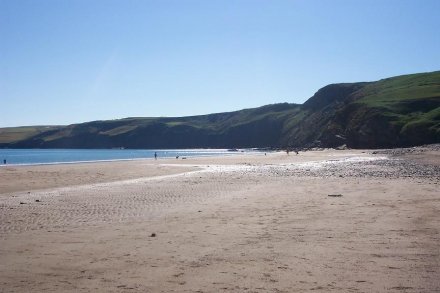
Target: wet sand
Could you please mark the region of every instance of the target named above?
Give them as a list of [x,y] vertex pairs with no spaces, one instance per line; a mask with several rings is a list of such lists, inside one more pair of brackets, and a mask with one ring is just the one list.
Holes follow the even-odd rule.
[[20,191],[30,191],[58,187],[75,186],[79,185],[109,182],[182,173],[193,170],[200,169],[208,165],[258,165],[284,163],[294,163],[328,159],[323,153],[329,153],[329,158],[343,157],[345,155],[351,155],[362,154],[362,151],[353,151],[349,153],[332,153],[329,150],[317,152],[303,152],[300,156],[292,155],[287,156],[285,153],[270,153],[269,156],[259,155],[235,155],[220,157],[204,157],[172,159],[160,158],[157,160],[150,159],[72,164],[44,165],[24,166],[4,165],[0,165],[0,197],[2,194]]
[[180,167],[163,165],[154,160],[139,160],[135,161],[121,161],[72,164],[20,166],[6,165],[0,166],[0,195],[20,191],[32,191],[57,187],[61,187],[117,181],[123,180],[174,174],[194,170],[195,168],[184,165]]
[[[417,159],[410,159],[384,151],[373,155],[371,151],[320,151],[295,154],[276,153],[265,156],[243,156],[174,160],[140,161],[28,167],[0,168],[0,292],[316,292],[440,292],[440,256],[440,223],[439,166],[433,163],[439,152],[431,149],[426,152],[411,153]],[[53,181],[54,173],[59,177],[58,182]]]

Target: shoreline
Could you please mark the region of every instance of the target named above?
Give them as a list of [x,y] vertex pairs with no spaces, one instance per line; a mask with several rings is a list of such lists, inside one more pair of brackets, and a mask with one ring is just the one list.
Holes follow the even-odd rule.
[[133,160],[125,161],[97,162],[72,164],[17,166],[9,166],[4,168],[0,168],[0,197],[11,193],[24,192],[30,192],[55,188],[79,186],[88,184],[105,183],[141,178],[177,174],[195,170],[196,168],[189,166],[166,166],[153,162],[145,160]]
[[51,164],[25,165],[1,165],[0,170],[0,196],[10,193],[24,191],[28,192],[53,188],[77,186],[96,183],[104,183],[170,174],[184,173],[188,171],[198,170],[210,165],[250,165],[261,166],[266,165],[315,164],[326,160],[330,162],[344,158],[350,164],[351,158],[360,157],[374,158],[375,161],[383,159],[392,160],[396,159],[440,168],[440,144],[427,146],[399,149],[371,150],[342,150],[326,149],[315,151],[302,152],[298,155],[293,154],[287,155],[284,151],[272,152],[265,154],[243,153],[231,155],[186,157],[186,159],[162,158],[155,160],[151,158],[113,160],[103,161]]
[[[429,151],[434,156],[431,156],[430,160],[424,160],[425,163],[431,164],[440,165],[440,158],[438,158],[440,150],[440,144],[432,144],[413,147],[385,149],[348,149],[326,148],[316,148],[304,150],[300,149],[301,154],[318,152],[334,152],[338,153],[347,152],[359,152],[372,155],[383,154],[389,156],[389,157],[406,158],[417,160],[419,155]],[[107,163],[125,161],[131,162],[134,161],[155,161],[154,157],[140,157],[138,158],[131,158],[94,160],[76,161],[43,162],[35,163],[0,164],[0,168],[15,167],[26,167],[52,165],[60,165],[69,164],[67,165],[102,163]],[[178,156],[186,159],[209,158],[239,157],[248,156],[262,156],[268,154],[280,154],[285,153],[285,150],[279,149],[271,149],[267,151],[261,150],[245,149],[249,151],[239,152],[225,152],[224,154],[184,156]],[[163,152],[170,151],[170,152],[179,151],[185,152],[186,149],[158,149],[157,151]],[[226,151],[229,149],[187,149],[193,151],[213,150],[216,151]],[[162,160],[172,160],[176,157],[174,155],[167,157],[162,156],[157,159]],[[68,149],[54,149],[57,150],[70,150]],[[290,152],[293,157],[295,152]],[[138,151],[142,149],[132,149]],[[42,149],[46,151],[51,149]],[[91,149],[95,151],[100,149]],[[84,150],[82,149],[73,149],[76,150]]]
[[[63,162],[63,161],[52,162],[28,163],[21,163],[13,164],[15,163],[0,164],[0,168],[11,167],[18,167],[22,166],[27,167],[33,166],[52,165],[62,165],[67,164],[69,165],[95,163],[101,163],[127,161],[141,161],[146,160],[151,161],[157,160],[153,157],[151,158],[142,158],[120,159],[99,160],[73,161],[67,161]],[[184,156],[185,159],[192,158],[202,158],[219,157],[234,156],[238,156],[242,155],[241,153],[239,154],[233,154],[227,155],[229,154],[219,155],[206,155]],[[161,157],[156,159],[159,160],[164,160],[175,159],[175,157]],[[244,155],[259,155],[261,154],[249,153]]]
[[[151,152],[155,151],[159,152],[159,159],[171,159],[176,158],[176,155],[187,158],[210,157],[237,156],[236,155],[261,155],[265,152],[251,149],[242,149],[245,151],[236,152],[232,152],[227,149],[152,149],[143,150],[141,149],[128,149],[125,151],[140,151]],[[0,164],[0,168],[10,166],[14,167],[23,166],[55,165],[70,164],[98,163],[103,162],[133,161],[142,160],[155,160],[153,153],[151,157],[118,158],[114,159],[81,160],[75,161],[60,161],[46,162],[24,163],[14,163]],[[6,149],[14,151],[28,150],[61,151],[113,151],[110,149]],[[166,153],[174,153],[170,155]]]
[[[322,161],[345,157],[360,156],[372,156],[362,151],[349,152],[345,151],[322,150],[305,152],[299,155],[287,154],[283,152],[275,152],[264,154],[236,154],[228,156],[196,156],[178,160],[174,158],[144,159],[138,159],[103,161],[51,164],[19,165],[3,165],[0,169],[0,196],[10,193],[25,191],[29,192],[53,188],[77,186],[96,183],[107,183],[111,182],[172,174],[184,173],[188,171],[198,170],[210,165],[243,165],[290,164],[301,164],[305,162],[310,163],[315,160]],[[326,154],[333,154],[327,158]]]
[[36,166],[57,165],[64,165],[87,164],[113,162],[128,161],[149,160],[154,160],[154,158],[136,158],[132,159],[123,159],[105,160],[101,160],[81,161],[57,162],[41,163],[30,163],[6,164],[0,165],[0,168],[13,167],[29,167]]

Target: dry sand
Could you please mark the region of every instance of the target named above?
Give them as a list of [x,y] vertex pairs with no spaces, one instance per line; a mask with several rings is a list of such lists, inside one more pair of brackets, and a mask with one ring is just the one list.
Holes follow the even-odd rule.
[[144,160],[140,161],[68,165],[0,168],[0,292],[329,292],[440,292],[440,221],[439,166],[433,163],[439,157],[437,148],[425,152],[411,153],[411,159],[397,159],[391,152],[381,152],[374,155],[367,151],[319,151],[288,155],[280,153],[257,156],[244,155],[225,158],[189,158],[185,160]]

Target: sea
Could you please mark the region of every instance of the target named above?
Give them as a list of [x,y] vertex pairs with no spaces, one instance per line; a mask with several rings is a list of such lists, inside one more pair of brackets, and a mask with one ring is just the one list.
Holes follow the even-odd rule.
[[139,159],[154,159],[155,152],[158,158],[181,158],[207,156],[228,156],[245,153],[249,154],[258,153],[262,154],[258,150],[250,149],[237,150],[217,149],[144,149],[54,149],[0,149],[0,166],[15,165],[29,165],[52,164],[75,163],[106,161],[132,160]]

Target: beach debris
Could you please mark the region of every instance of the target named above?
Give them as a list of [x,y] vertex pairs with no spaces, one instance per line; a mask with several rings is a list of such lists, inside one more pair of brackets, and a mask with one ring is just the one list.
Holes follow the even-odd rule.
[[348,148],[346,144],[342,144],[344,145],[341,145],[335,148],[337,150],[347,150]]
[[42,202],[38,199],[36,199],[35,202]]
[[328,194],[329,197],[342,197],[342,194]]
[[156,237],[156,233],[153,233],[149,236],[152,237]]
[[27,204],[25,202],[21,202],[20,200],[20,205],[25,204]]

